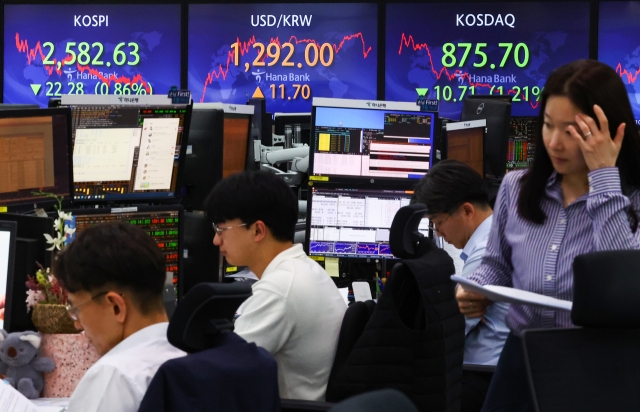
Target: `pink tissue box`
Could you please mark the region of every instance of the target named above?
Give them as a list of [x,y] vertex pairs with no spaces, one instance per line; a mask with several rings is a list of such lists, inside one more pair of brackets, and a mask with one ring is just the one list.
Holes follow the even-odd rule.
[[54,360],[56,367],[52,372],[44,373],[44,388],[41,396],[49,398],[63,398],[70,397],[79,382],[86,372],[100,357],[93,346],[83,333],[73,334],[51,334],[41,333],[42,339],[40,350],[41,355],[48,357]]

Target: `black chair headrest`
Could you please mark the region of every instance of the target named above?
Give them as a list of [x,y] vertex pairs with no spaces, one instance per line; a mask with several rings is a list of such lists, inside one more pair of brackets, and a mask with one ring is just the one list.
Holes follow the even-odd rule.
[[617,250],[587,253],[576,257],[573,264],[574,279],[573,286],[573,305],[571,315],[572,322],[576,325],[586,327],[640,329],[640,250]]
[[394,256],[403,259],[410,259],[414,257],[418,251],[420,242],[425,238],[417,229],[428,208],[423,204],[417,203],[411,205],[405,206],[399,209],[394,218],[391,227],[389,240],[391,251]]
[[194,353],[215,346],[220,334],[233,330],[233,318],[238,308],[251,294],[251,285],[245,282],[236,282],[232,283],[201,283],[194,286],[179,302],[169,324],[167,335],[168,341],[174,346],[188,353]]

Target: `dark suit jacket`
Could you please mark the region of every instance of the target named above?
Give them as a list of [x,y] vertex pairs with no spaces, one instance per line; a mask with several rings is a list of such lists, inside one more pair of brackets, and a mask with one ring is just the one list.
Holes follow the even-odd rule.
[[224,333],[216,347],[165,362],[159,369],[151,382],[139,408],[139,412],[156,412],[169,411],[173,412],[220,411],[230,412],[237,411],[259,411],[270,412],[280,411],[276,361],[266,350],[244,340],[234,333]]

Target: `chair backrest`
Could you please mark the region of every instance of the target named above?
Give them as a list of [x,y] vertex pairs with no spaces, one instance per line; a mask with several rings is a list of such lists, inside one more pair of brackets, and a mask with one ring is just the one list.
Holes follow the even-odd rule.
[[[448,254],[418,232],[418,226],[426,209],[424,205],[412,205],[399,209],[391,226],[390,243],[394,255],[403,257],[403,261],[395,266],[371,315],[362,332],[344,360],[344,353],[339,354],[327,392],[327,402],[337,402],[358,394],[378,389],[393,388],[403,391],[422,411],[458,411],[461,386],[465,320],[459,312],[450,275],[456,271]],[[360,308],[363,318],[367,312]]]
[[640,404],[638,385],[640,381],[640,329],[569,329],[554,329],[526,330],[522,335],[528,375],[536,411],[541,412],[588,411],[637,411]]
[[169,342],[174,346],[189,353],[193,353],[216,346],[219,334],[233,330],[233,318],[237,309],[251,294],[251,286],[244,282],[235,282],[233,283],[201,283],[194,286],[180,301],[169,324],[167,335]]
[[280,404],[276,361],[265,349],[247,342],[233,332],[233,317],[237,308],[251,293],[251,287],[243,281],[226,284],[197,284],[181,300],[170,322],[167,334],[169,342],[191,354],[165,362],[158,370],[151,382],[140,407],[139,412],[184,412],[196,410],[252,411],[273,412],[281,411]]
[[338,397],[333,390],[337,375],[345,364],[350,354],[361,335],[372,314],[375,307],[375,302],[371,300],[364,302],[353,302],[347,309],[344,315],[339,335],[336,353],[328,382],[327,388],[326,399],[337,399]]
[[574,294],[571,316],[573,323],[580,326],[602,328],[640,328],[640,250],[616,250],[587,253],[576,257],[573,264],[574,280],[573,286]]
[[382,389],[355,396],[339,403],[332,407],[328,412],[387,412],[391,411],[396,412],[418,412],[418,410],[408,397],[398,390],[390,389]]

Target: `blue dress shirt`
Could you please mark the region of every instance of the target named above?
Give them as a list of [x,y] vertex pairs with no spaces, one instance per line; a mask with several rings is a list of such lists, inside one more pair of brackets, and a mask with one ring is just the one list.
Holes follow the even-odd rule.
[[[497,302],[490,305],[482,318],[466,319],[466,336],[464,350],[464,364],[496,365],[509,332],[505,320],[510,304]],[[493,219],[493,216],[488,216],[476,229],[465,246],[460,256],[465,263],[460,276],[467,277],[477,269],[481,262],[485,252]]]

